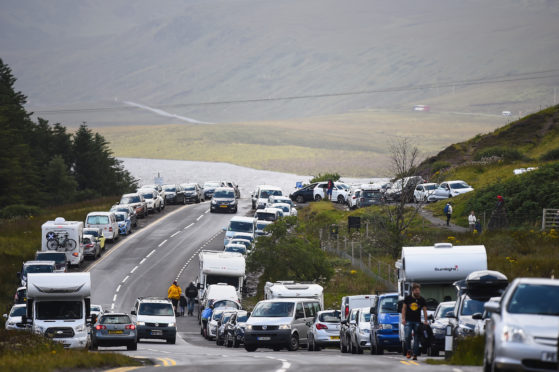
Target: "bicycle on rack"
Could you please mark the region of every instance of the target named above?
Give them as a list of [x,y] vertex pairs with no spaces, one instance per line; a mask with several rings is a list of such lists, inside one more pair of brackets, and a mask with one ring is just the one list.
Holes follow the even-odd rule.
[[68,239],[68,233],[64,233],[63,235],[54,233],[55,232],[50,232],[47,236],[47,248],[50,250],[57,250],[58,248],[62,248],[68,251],[74,250],[77,246],[77,242],[73,239]]

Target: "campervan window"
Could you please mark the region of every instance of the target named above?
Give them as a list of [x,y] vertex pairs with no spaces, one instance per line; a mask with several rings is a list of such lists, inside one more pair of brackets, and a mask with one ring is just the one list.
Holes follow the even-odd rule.
[[81,301],[42,301],[36,303],[36,309],[37,313],[36,318],[39,320],[56,320],[79,319],[83,318],[83,305]]
[[234,276],[216,275],[207,275],[206,278],[206,286],[213,285],[211,284],[225,283],[229,285],[234,286],[237,290],[239,286],[239,277]]

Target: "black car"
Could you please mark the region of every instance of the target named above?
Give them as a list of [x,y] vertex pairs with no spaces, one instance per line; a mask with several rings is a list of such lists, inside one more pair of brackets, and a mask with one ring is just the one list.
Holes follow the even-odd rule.
[[199,203],[204,200],[201,187],[196,183],[189,183],[180,185],[183,187],[185,197],[188,202],[195,203]]
[[446,329],[450,322],[450,318],[447,316],[454,311],[455,301],[440,302],[438,306],[432,317],[430,326],[433,332],[433,338],[431,346],[431,356],[438,356],[439,351],[444,351],[445,341]]
[[166,185],[161,186],[165,192],[165,204],[186,204],[187,202],[185,195],[184,190],[179,184],[170,184]]
[[316,187],[317,183],[313,183],[298,190],[289,195],[290,199],[298,203],[301,203],[309,201],[314,201],[314,188]]
[[233,314],[227,323],[225,324],[224,337],[225,346],[229,347],[233,347],[237,348],[244,343],[244,335],[245,331],[246,323],[250,314],[243,310],[240,310]]
[[216,188],[210,203],[210,212],[222,211],[236,213],[238,208],[234,190],[228,187],[219,187],[221,188]]
[[358,208],[361,208],[373,205],[379,205],[383,203],[383,195],[380,190],[376,190],[372,189],[368,190],[366,189],[362,189],[359,197],[357,203]]

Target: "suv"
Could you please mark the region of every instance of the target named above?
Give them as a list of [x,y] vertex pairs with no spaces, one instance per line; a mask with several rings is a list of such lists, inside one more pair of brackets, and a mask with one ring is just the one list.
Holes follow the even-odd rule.
[[171,301],[165,298],[149,297],[139,297],[131,311],[137,326],[137,334],[138,342],[141,338],[156,339],[165,339],[168,343],[175,344],[177,331],[176,326],[176,321],[174,309]]
[[[314,201],[314,189],[317,185],[317,183],[313,183],[313,184],[308,185],[297,190],[290,194],[289,197],[292,201],[294,201],[300,204],[306,202]],[[253,204],[254,206],[254,201]]]
[[216,188],[225,186],[224,182],[218,181],[207,181],[209,182],[205,182],[202,188],[202,192],[204,200],[208,200],[211,199]]
[[283,192],[279,187],[271,185],[261,185],[256,188],[251,197],[252,201],[252,209],[264,209],[268,202],[269,196],[283,196]]
[[222,211],[236,213],[237,211],[237,200],[235,196],[235,190],[229,187],[220,187],[216,188],[211,199],[210,206],[210,212]]
[[148,213],[161,212],[163,200],[159,195],[155,189],[149,188],[144,189],[138,189],[137,192],[143,196],[145,200],[147,205]]
[[204,200],[204,199],[201,187],[196,183],[185,183],[180,185],[183,187],[185,197],[189,202],[194,203],[199,203]]
[[131,193],[122,195],[121,199],[118,204],[120,205],[127,204],[131,206],[134,210],[137,216],[143,218],[148,215],[148,209],[147,204],[142,194],[135,193]]
[[167,185],[163,185],[163,189],[166,194],[165,204],[186,204],[187,202],[185,195],[184,189],[178,184],[169,184]]

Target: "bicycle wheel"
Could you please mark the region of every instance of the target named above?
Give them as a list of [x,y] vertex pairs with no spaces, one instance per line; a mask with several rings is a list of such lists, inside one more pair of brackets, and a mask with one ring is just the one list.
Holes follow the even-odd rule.
[[58,247],[58,243],[56,239],[49,239],[47,242],[47,246],[48,250],[56,250]]
[[66,239],[64,246],[67,251],[70,251],[75,249],[77,245],[76,241],[72,239],[68,239],[67,241]]

